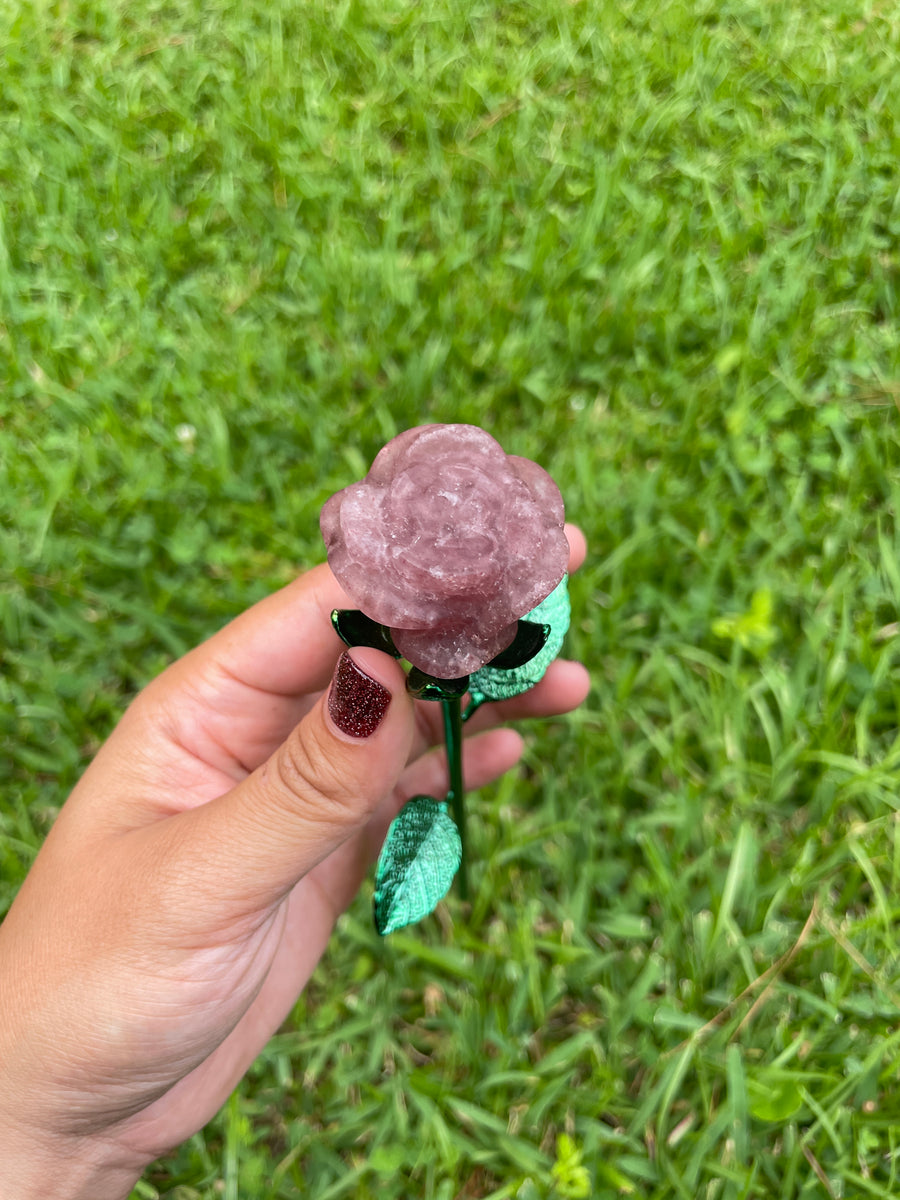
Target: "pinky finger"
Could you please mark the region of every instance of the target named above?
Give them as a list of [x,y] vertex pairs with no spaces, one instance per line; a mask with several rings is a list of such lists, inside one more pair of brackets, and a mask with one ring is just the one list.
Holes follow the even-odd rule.
[[[492,782],[514,766],[521,757],[525,745],[521,735],[514,730],[505,728],[491,730],[465,740],[463,747],[463,777],[466,790],[471,791]],[[440,799],[448,792],[448,773],[446,752],[443,748],[430,751],[410,766],[401,778],[398,788],[403,801],[415,795],[424,794]]]

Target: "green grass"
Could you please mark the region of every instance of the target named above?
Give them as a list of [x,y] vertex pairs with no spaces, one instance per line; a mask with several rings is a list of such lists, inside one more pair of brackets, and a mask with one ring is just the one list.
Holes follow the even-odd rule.
[[382,944],[372,934],[366,894],[347,916],[313,984],[226,1109],[200,1136],[148,1171],[135,1196],[216,1197],[654,1198],[892,1197],[900,1190],[897,1011],[900,1004],[898,774],[900,766],[900,437],[900,28],[892,5],[870,2],[457,3],[164,3],[67,2],[0,6],[0,733],[0,907],[8,903],[66,793],[132,694],[171,659],[322,554],[316,519],[324,498],[358,476],[392,433],[421,421],[474,421],[553,471],[592,548],[574,588],[572,650],[592,667],[593,696],[578,715],[532,728],[525,769],[472,801],[473,917],[462,921],[452,899],[439,916]]

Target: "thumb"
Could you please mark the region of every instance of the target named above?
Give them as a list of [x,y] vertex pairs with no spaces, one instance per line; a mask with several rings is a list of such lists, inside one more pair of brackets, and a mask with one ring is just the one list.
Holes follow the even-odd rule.
[[270,759],[226,795],[177,816],[179,849],[203,846],[206,871],[235,914],[246,905],[251,912],[278,902],[302,877],[362,827],[396,783],[407,762],[414,736],[414,707],[405,687],[405,673],[389,655],[363,647],[342,653],[330,687]]

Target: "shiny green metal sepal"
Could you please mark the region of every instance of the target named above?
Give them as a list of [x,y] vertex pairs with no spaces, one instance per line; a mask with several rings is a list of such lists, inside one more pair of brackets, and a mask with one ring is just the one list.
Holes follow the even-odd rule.
[[546,643],[551,631],[550,626],[521,618],[518,622],[517,633],[512,643],[485,666],[508,670],[514,669],[522,666],[538,655]]
[[394,645],[389,628],[373,620],[359,610],[335,610],[330,614],[333,627],[343,642],[349,647],[366,646],[381,650],[397,658],[402,657]]
[[469,675],[455,679],[440,679],[427,674],[413,665],[407,676],[407,691],[416,699],[437,701],[458,699],[463,696],[468,689],[469,681]]
[[541,680],[550,664],[560,651],[570,623],[571,611],[566,575],[555,589],[534,609],[525,616],[524,621],[549,626],[549,634],[541,650],[527,662],[513,669],[502,669],[494,661],[471,675],[469,687],[471,702],[464,715],[466,719],[486,700],[501,700],[508,699],[528,690]]
[[428,915],[446,894],[460,865],[462,850],[459,832],[448,812],[447,804],[426,796],[417,796],[408,801],[389,828],[377,865],[373,908],[376,930],[383,937]]

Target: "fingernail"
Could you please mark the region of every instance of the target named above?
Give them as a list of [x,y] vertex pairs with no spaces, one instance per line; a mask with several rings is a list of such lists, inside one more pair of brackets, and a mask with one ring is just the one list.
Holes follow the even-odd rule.
[[365,738],[374,733],[383,718],[391,700],[391,693],[387,688],[364,672],[346,651],[340,656],[328,700],[328,710],[335,724],[343,733],[356,738]]

